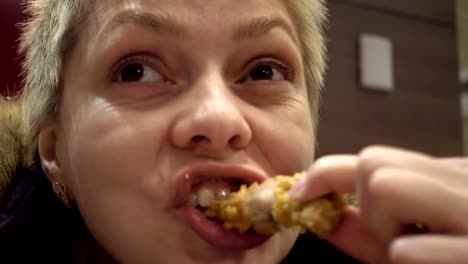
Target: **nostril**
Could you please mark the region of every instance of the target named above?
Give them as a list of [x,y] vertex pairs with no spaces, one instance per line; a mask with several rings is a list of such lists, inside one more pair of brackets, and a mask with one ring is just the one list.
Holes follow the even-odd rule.
[[205,137],[201,135],[197,135],[192,137],[192,141],[193,143],[197,143],[202,142],[205,138]]
[[229,141],[230,144],[234,144],[237,140],[237,136],[234,136],[230,138]]
[[229,144],[232,146],[236,147],[240,144],[241,144],[240,140],[242,139],[237,135],[232,137],[229,140]]

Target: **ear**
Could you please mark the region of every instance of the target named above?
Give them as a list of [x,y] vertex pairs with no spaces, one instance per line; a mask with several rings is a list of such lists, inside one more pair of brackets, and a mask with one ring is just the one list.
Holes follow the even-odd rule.
[[59,183],[64,183],[63,173],[62,170],[61,165],[58,159],[56,146],[57,144],[57,139],[55,130],[55,126],[49,126],[41,130],[39,136],[38,143],[38,147],[39,155],[42,167],[49,180],[52,184]]

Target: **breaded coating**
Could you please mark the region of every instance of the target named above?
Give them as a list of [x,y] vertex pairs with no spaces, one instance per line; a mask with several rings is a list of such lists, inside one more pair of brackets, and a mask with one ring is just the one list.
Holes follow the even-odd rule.
[[267,180],[261,184],[254,183],[248,186],[243,184],[238,191],[233,193],[225,200],[215,200],[205,212],[206,216],[222,221],[226,229],[237,229],[242,232],[252,229],[256,232],[262,234],[271,234],[283,228],[298,227],[301,232],[311,232],[320,236],[323,236],[331,232],[338,223],[347,204],[344,195],[338,194],[331,194],[304,204],[297,203],[290,198],[288,193],[292,187],[304,174],[299,173],[293,176],[276,176]]

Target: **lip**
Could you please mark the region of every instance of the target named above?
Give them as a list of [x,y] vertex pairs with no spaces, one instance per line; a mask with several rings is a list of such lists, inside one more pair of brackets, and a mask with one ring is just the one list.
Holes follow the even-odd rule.
[[188,201],[192,186],[203,181],[212,179],[217,180],[237,180],[249,184],[255,182],[262,182],[268,178],[268,176],[250,168],[239,165],[225,164],[214,162],[201,162],[189,166],[181,170],[181,172],[177,174],[177,181],[176,185],[177,187],[174,207],[178,207],[185,206],[188,202]]
[[192,206],[187,205],[178,208],[175,210],[175,214],[183,223],[187,225],[201,238],[213,247],[220,250],[233,251],[239,251],[253,249],[263,244],[269,240],[272,236],[257,234],[250,230],[244,233],[240,233],[239,231],[225,229],[221,224],[209,219],[200,211]]
[[188,204],[188,198],[190,194],[192,186],[203,181],[212,179],[219,180],[238,180],[246,183],[261,182],[269,177],[245,166],[224,164],[213,162],[205,162],[190,165],[177,174],[177,190],[175,200],[174,209],[176,217],[186,224],[200,237],[214,247],[223,250],[245,250],[257,247],[269,240],[271,236],[259,235],[249,231],[242,233],[236,230],[230,230],[226,229],[220,224],[204,216],[202,212]]

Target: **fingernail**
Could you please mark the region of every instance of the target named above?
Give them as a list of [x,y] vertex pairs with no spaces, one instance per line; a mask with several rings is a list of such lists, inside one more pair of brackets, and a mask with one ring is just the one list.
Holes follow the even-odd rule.
[[290,197],[294,200],[296,200],[300,199],[303,195],[305,191],[306,181],[306,177],[302,177],[291,189],[289,193]]

